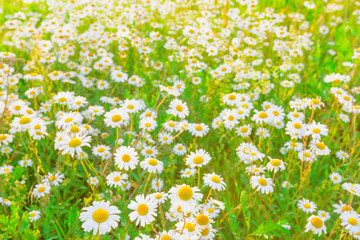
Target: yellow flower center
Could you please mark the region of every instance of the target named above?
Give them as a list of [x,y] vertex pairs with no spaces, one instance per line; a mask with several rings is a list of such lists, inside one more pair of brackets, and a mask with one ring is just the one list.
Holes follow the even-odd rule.
[[192,198],[193,194],[193,189],[192,191],[191,187],[187,186],[182,186],[178,191],[178,196],[181,200],[186,201],[190,200]]
[[121,178],[119,176],[115,176],[117,177],[114,177],[113,181],[115,182],[119,182]]
[[131,158],[130,159],[130,155],[126,154],[125,153],[122,157],[122,161],[125,162],[129,162]]
[[209,223],[209,219],[208,216],[205,215],[205,214],[201,214],[197,216],[196,219],[197,224],[201,225],[202,226],[207,225]]
[[19,121],[20,124],[22,125],[27,124],[31,122],[31,119],[28,117],[22,117]]
[[316,144],[316,147],[321,150],[324,150],[326,146],[325,145],[324,143],[320,142]]
[[182,112],[183,111],[183,107],[181,105],[177,105],[176,108],[177,111]]
[[30,218],[31,217],[34,217],[36,214],[33,212],[29,213]]
[[75,148],[81,145],[81,143],[82,143],[80,139],[76,138],[74,138],[70,140],[68,144],[69,146],[70,147]]
[[76,126],[72,126],[70,129],[71,132],[76,133],[80,131],[80,128]]
[[204,130],[202,129],[204,128],[200,125],[197,125],[195,128],[195,130],[200,131]]
[[68,123],[74,120],[72,119],[74,118],[68,118],[63,122]]
[[263,179],[265,178],[260,178],[258,181],[258,183],[262,186],[267,186],[267,180]]
[[231,93],[228,97],[229,100],[235,100],[236,99],[236,95],[232,94]]
[[39,187],[38,190],[39,193],[41,193],[45,191],[45,187]]
[[205,227],[207,228],[205,228],[200,231],[202,237],[203,236],[207,236],[209,233],[209,228]]
[[155,159],[150,159],[148,162],[148,164],[152,166],[156,166],[158,163],[159,162]]
[[100,208],[96,210],[95,210],[92,216],[93,220],[98,223],[100,223],[104,222],[108,219],[109,215],[108,211],[104,209]]
[[264,112],[262,112],[258,115],[260,116],[258,117],[263,119],[268,117],[268,114]]
[[48,178],[50,182],[51,180],[51,182],[57,179],[57,177],[53,175]]
[[145,127],[149,128],[150,126],[151,128],[151,123],[145,123]]
[[219,184],[221,180],[220,179],[218,176],[212,176],[211,179],[212,181],[218,184]]
[[240,131],[242,132],[240,133],[245,133],[249,130],[248,129],[247,127],[243,127],[243,129],[242,127]]
[[63,102],[67,100],[65,97],[61,97],[60,99],[59,97],[59,102]]
[[317,99],[312,99],[311,102],[312,104],[316,105],[320,103],[321,102]]
[[317,217],[313,217],[311,220],[311,224],[316,228],[322,228],[323,224],[323,222],[321,218]]
[[142,216],[144,216],[148,213],[149,209],[149,207],[145,204],[140,204],[137,209],[138,214]]
[[2,141],[7,139],[7,136],[3,134],[4,135],[0,135],[0,141]]
[[313,133],[320,133],[320,129],[319,128],[315,128],[314,130],[313,128]]
[[307,210],[308,209],[311,207],[310,204],[306,204],[308,203],[304,204],[304,206]]
[[193,161],[195,164],[199,164],[203,163],[204,160],[203,157],[199,156],[196,156],[193,160]]
[[299,123],[295,123],[293,124],[294,128],[299,129],[303,128],[301,127],[303,126]]
[[359,223],[358,222],[354,217],[353,219],[352,217],[348,219],[348,223],[354,226],[355,226]]
[[195,230],[195,225],[190,222],[188,222],[185,224],[185,228],[190,232],[196,231]]
[[120,115],[119,115],[115,115],[112,117],[112,121],[114,122],[118,122],[123,119],[122,118]]
[[271,161],[271,165],[277,167],[281,165],[281,161],[277,159],[275,159]]
[[342,212],[349,211],[351,211],[352,210],[350,206],[346,205],[343,207],[342,208]]

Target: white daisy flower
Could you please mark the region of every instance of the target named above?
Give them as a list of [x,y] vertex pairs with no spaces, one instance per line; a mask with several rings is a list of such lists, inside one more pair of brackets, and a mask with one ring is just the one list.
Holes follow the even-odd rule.
[[118,225],[120,218],[119,214],[121,213],[116,206],[110,206],[110,202],[100,201],[102,202],[95,201],[92,206],[83,208],[83,212],[80,215],[80,220],[84,222],[81,227],[87,232],[93,231],[93,235],[96,235],[98,233],[101,235],[111,231],[111,227],[115,229]]
[[139,224],[143,227],[147,224],[148,224],[155,220],[156,214],[156,207],[157,207],[156,203],[150,195],[146,196],[142,195],[137,195],[134,202],[134,200],[132,200],[128,206],[129,210],[130,209],[134,211],[129,214],[130,221],[136,221],[136,225],[140,225]]

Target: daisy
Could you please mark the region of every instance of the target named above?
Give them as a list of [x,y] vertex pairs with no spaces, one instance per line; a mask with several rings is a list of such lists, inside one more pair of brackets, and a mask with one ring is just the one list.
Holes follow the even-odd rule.
[[20,160],[18,163],[21,167],[25,167],[32,166],[33,162],[32,160],[28,159],[22,159],[24,160]]
[[164,145],[162,144],[167,144],[167,145],[172,143],[173,139],[172,141],[173,138],[171,134],[164,131],[165,132],[161,132],[158,136],[158,139],[160,143],[160,144]]
[[159,239],[162,240],[170,240],[175,239],[178,235],[178,233],[174,230],[171,230],[167,231],[163,231],[159,233]]
[[316,209],[317,205],[315,203],[308,200],[304,198],[303,199],[298,201],[297,206],[299,208],[306,213],[313,213]]
[[64,155],[69,154],[74,157],[75,153],[77,154],[81,154],[83,152],[82,147],[85,146],[91,147],[90,146],[89,142],[91,141],[91,137],[86,135],[82,135],[77,133],[74,137],[72,137],[66,134],[62,134],[62,138],[59,142],[60,144],[59,149],[62,153]]
[[349,192],[350,193],[359,197],[360,197],[360,184],[354,183],[344,183],[343,185],[342,183],[342,188]]
[[36,184],[33,190],[33,196],[37,198],[39,198],[43,197],[50,192],[51,188],[47,183],[39,183],[41,184]]
[[111,172],[106,178],[107,185],[111,187],[115,186],[116,187],[122,186],[128,178],[128,175],[126,174],[121,174],[121,172]]
[[185,103],[178,99],[173,99],[170,103],[168,112],[173,115],[183,119],[189,115],[189,110],[186,104],[187,103]]
[[150,146],[144,145],[142,150],[141,153],[142,155],[146,157],[150,157],[154,158],[155,157],[158,155],[158,149],[157,151],[156,146]]
[[154,158],[147,158],[141,162],[140,165],[142,169],[146,170],[151,173],[160,173],[162,172],[164,167],[163,166],[163,162],[160,161]]
[[263,175],[265,172],[266,168],[260,165],[258,168],[257,165],[251,165],[247,167],[246,168],[246,173],[250,175]]
[[144,104],[140,100],[132,99],[126,99],[123,104],[122,107],[122,109],[126,111],[128,113],[136,113],[144,109],[145,108]]
[[254,121],[259,124],[264,123],[268,123],[272,122],[272,118],[273,114],[268,110],[264,111],[253,110],[255,111],[255,113],[251,119],[253,121]]
[[292,186],[292,184],[287,181],[283,181],[282,184],[281,184],[283,188],[293,187]]
[[241,136],[246,138],[247,137],[251,135],[251,131],[252,131],[251,125],[245,125],[241,126],[237,128],[236,129],[236,133]]
[[329,217],[331,217],[329,213],[325,211],[319,211],[317,212],[319,217],[323,218],[324,220],[325,221],[329,219],[331,218]]
[[341,160],[344,160],[349,157],[349,154],[341,150],[340,149],[337,153],[336,151],[336,157]]
[[121,213],[116,206],[110,206],[110,202],[102,201],[101,202],[95,201],[92,206],[83,208],[83,210],[80,215],[79,219],[84,222],[81,227],[87,232],[93,231],[93,235],[97,234],[102,235],[108,232],[113,228],[115,229],[118,225],[120,218],[119,214]]
[[108,159],[111,155],[110,148],[109,146],[103,145],[99,144],[101,145],[94,146],[92,149],[93,156],[94,155],[100,157],[104,159]]
[[139,126],[142,130],[150,132],[154,131],[157,125],[157,121],[153,118],[151,117],[147,117],[142,119],[141,118]]
[[27,131],[27,130],[31,128],[32,124],[33,126],[35,121],[36,123],[36,119],[32,117],[24,116],[20,117],[15,117],[11,123],[10,125],[11,125],[10,133],[14,133]]
[[311,215],[307,220],[307,224],[305,227],[305,232],[312,231],[319,236],[324,232],[326,235],[326,227],[324,224],[324,220],[320,217],[315,215]]
[[40,211],[34,210],[28,213],[30,220],[30,222],[37,221],[40,217],[41,214]]
[[9,134],[0,134],[0,147],[1,145],[2,144],[7,145],[13,141],[14,136]]
[[164,202],[167,200],[168,196],[168,194],[163,192],[157,192],[149,195],[152,196],[154,201],[159,205],[160,204],[166,203]]
[[5,165],[1,167],[0,168],[0,175],[6,174],[4,175],[6,175],[11,173],[13,169],[13,166],[9,165]]
[[194,175],[196,174],[196,170],[192,168],[185,168],[185,169],[180,171],[181,175],[181,178],[189,178],[189,177]]
[[292,139],[301,139],[304,135],[305,137],[306,129],[307,125],[301,122],[295,121],[289,121],[286,125],[286,134],[290,135]]
[[132,200],[128,206],[129,210],[130,209],[134,211],[129,214],[130,221],[136,221],[136,225],[140,225],[139,224],[143,227],[147,224],[148,224],[155,220],[156,214],[156,203],[150,195],[146,196],[142,195],[137,195],[134,202],[134,200]]
[[273,182],[271,178],[265,178],[265,176],[252,176],[250,181],[252,188],[256,189],[262,193],[268,194],[271,192],[273,192]]
[[344,203],[343,203],[340,199],[339,204],[335,204],[331,205],[335,208],[334,212],[338,214],[341,214],[348,211],[353,211],[353,210],[352,206],[348,205]]
[[163,181],[159,178],[154,178],[151,183],[151,186],[153,190],[157,191],[161,191],[163,187]]
[[198,124],[192,123],[193,124],[189,124],[189,128],[188,129],[191,134],[196,137],[202,137],[207,134],[208,130],[209,132],[209,127],[203,123]]
[[205,174],[203,178],[204,180],[204,184],[214,189],[215,190],[221,191],[225,189],[226,187],[226,185],[222,178],[214,173],[210,174]]
[[285,170],[285,164],[286,164],[283,160],[279,159],[273,159],[270,157],[269,156],[270,161],[266,166],[266,167],[269,171],[273,171],[275,173],[280,170]]
[[0,202],[2,205],[11,206],[12,205],[12,201],[8,200],[10,199],[0,197]]
[[190,212],[195,209],[198,202],[202,197],[202,193],[198,193],[200,190],[196,187],[191,187],[187,185],[183,184],[184,185],[177,185],[176,187],[172,187],[169,191],[169,197],[171,201],[172,206],[175,208],[181,207],[182,210],[186,213]]
[[329,155],[331,151],[323,142],[313,139],[310,143],[310,149],[317,155]]
[[59,172],[53,174],[49,172],[45,177],[44,182],[50,185],[51,186],[57,186],[61,183],[63,182],[64,176],[64,175],[59,173]]
[[174,132],[176,130],[176,126],[177,122],[172,121],[168,121],[164,123],[163,122],[163,127],[164,127],[166,131],[170,132]]
[[186,146],[180,143],[176,144],[173,148],[173,152],[177,155],[181,156],[186,154],[187,150]]
[[97,186],[99,182],[99,181],[98,177],[90,177],[89,179],[89,183],[92,185]]
[[329,176],[331,180],[333,183],[334,184],[341,183],[342,181],[342,177],[339,173],[335,172],[334,172],[329,175]]
[[115,155],[114,153],[114,157],[115,163],[120,170],[123,169],[127,170],[135,168],[139,161],[138,153],[136,152],[134,148],[130,147],[122,146],[117,149]]
[[123,109],[115,108],[110,111],[106,113],[105,112],[104,118],[105,116],[104,121],[106,126],[109,126],[113,128],[117,127],[126,126],[128,125],[130,118],[129,114],[124,110]]
[[199,149],[194,152],[192,152],[188,155],[187,156],[185,160],[187,165],[191,168],[200,167],[208,164],[208,163],[211,159],[210,155],[204,150],[203,149]]
[[345,229],[349,231],[350,234],[354,234],[360,231],[360,215],[354,211],[346,211],[340,215],[341,223],[342,227],[343,225]]
[[314,121],[309,125],[308,124],[306,134],[307,136],[311,135],[313,139],[321,139],[321,136],[327,136],[328,134],[328,130],[326,126],[326,125],[318,123],[317,123]]

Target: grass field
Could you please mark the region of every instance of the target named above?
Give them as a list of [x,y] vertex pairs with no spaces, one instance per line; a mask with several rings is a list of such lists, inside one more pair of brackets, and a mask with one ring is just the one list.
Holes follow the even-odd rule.
[[133,240],[292,239],[360,239],[360,103],[360,1],[346,0],[301,1],[293,0],[68,0],[21,0],[14,1],[0,0],[0,203],[0,239],[129,239]]

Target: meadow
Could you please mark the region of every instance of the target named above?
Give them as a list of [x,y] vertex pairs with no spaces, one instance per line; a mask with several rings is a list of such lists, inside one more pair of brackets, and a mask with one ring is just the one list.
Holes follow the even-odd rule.
[[150,240],[330,239],[360,239],[360,66],[360,1],[352,0],[262,0],[0,0],[0,239],[95,239]]

